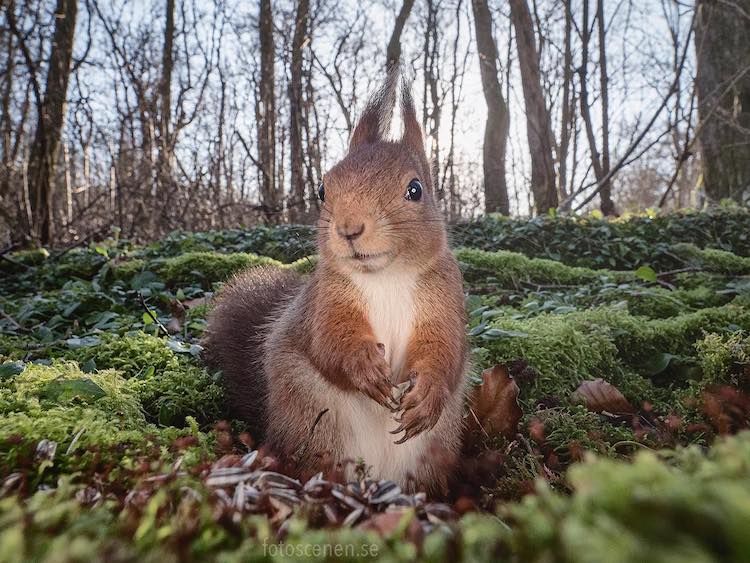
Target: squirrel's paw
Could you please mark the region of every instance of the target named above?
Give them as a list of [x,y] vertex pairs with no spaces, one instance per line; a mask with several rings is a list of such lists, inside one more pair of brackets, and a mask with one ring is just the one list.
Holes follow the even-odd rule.
[[398,428],[390,432],[394,435],[404,432],[404,436],[394,444],[401,444],[421,433],[434,427],[439,420],[448,398],[448,390],[434,378],[422,376],[416,376],[416,382],[412,388],[407,391],[402,400],[400,408],[403,412],[400,418],[396,419],[400,424]]
[[346,370],[350,373],[353,385],[361,392],[365,394],[381,405],[393,411],[398,407],[392,397],[391,370],[384,357],[382,347],[374,343],[366,343],[358,352],[351,357]]

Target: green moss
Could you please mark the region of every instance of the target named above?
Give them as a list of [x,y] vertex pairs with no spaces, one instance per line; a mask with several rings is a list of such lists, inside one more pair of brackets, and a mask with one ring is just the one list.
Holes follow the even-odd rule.
[[529,258],[522,254],[506,251],[488,252],[471,249],[457,249],[455,255],[462,267],[465,280],[470,283],[484,281],[491,281],[505,288],[516,288],[523,282],[534,284],[555,284],[570,285],[591,283],[599,281],[604,277],[608,277],[612,281],[635,281],[635,276],[627,272],[617,272],[568,266],[552,260]]
[[739,333],[726,335],[708,334],[701,340],[696,343],[696,347],[703,375],[702,380],[704,384],[719,383],[730,383],[738,386],[741,377],[746,370],[750,376],[750,335]]
[[112,269],[112,275],[115,280],[129,281],[136,275],[147,270],[148,266],[147,260],[135,258],[117,263]]
[[249,253],[220,254],[213,252],[190,252],[182,255],[166,259],[159,265],[158,272],[169,284],[184,284],[197,283],[208,287],[215,282],[225,281],[233,274],[250,267],[261,265],[280,265],[279,261]]
[[314,270],[317,265],[319,261],[319,257],[316,255],[311,255],[297,260],[285,266],[290,268],[296,271],[301,274],[305,274],[310,273]]
[[179,368],[180,362],[177,355],[167,346],[167,340],[140,332],[135,332],[124,336],[108,333],[103,334],[98,337],[99,343],[94,345],[81,347],[69,350],[64,353],[65,358],[77,361],[81,366],[93,363],[95,368],[99,369],[112,368],[120,371],[125,378],[132,378]]
[[740,275],[750,273],[750,258],[739,256],[727,251],[715,249],[701,249],[692,244],[686,243],[679,243],[671,246],[672,252],[688,264],[709,272]]
[[216,379],[202,369],[195,366],[184,365],[177,369],[168,369],[155,374],[145,379],[131,380],[128,385],[136,392],[149,420],[164,425],[183,426],[187,417],[192,417],[202,423],[210,423],[223,417],[223,391]]
[[14,252],[7,255],[7,259],[0,259],[0,272],[8,274],[14,274],[25,271],[29,268],[42,265],[49,258],[50,254],[48,250],[44,248],[31,249]]
[[[567,475],[574,491],[568,498],[539,483],[536,495],[527,496],[522,503],[504,508],[500,515],[514,525],[506,545],[519,560],[620,561],[744,561],[750,550],[750,541],[746,533],[750,520],[750,432],[731,439],[723,440],[706,455],[695,448],[661,456],[650,452],[640,452],[631,464],[599,458],[572,467]],[[677,468],[665,462],[665,458],[678,463]]]
[[584,450],[610,456],[616,455],[616,450],[613,445],[623,441],[634,441],[634,433],[629,427],[619,426],[604,420],[602,416],[589,411],[582,405],[535,410],[528,418],[542,423],[546,445],[552,448],[563,462],[568,462],[582,454]]
[[79,405],[86,405],[122,419],[124,425],[131,427],[137,426],[144,421],[139,401],[134,392],[126,386],[126,382],[115,370],[106,370],[90,373],[82,372],[75,362],[56,361],[48,366],[44,365],[28,364],[23,371],[4,384],[15,392],[15,405],[26,403],[24,411],[42,414],[49,408]]
[[694,343],[703,336],[703,330],[726,334],[737,328],[750,329],[750,311],[727,306],[706,309],[665,319],[649,319],[631,315],[622,309],[602,308],[559,315],[546,314],[523,320],[500,317],[491,321],[487,330],[476,338],[477,344],[487,349],[490,363],[508,363],[522,358],[536,371],[536,376],[522,385],[522,397],[531,404],[549,396],[564,400],[582,381],[599,377],[623,388],[626,397],[638,405],[643,401],[660,401],[662,397],[646,379],[666,371],[674,356],[695,357]]
[[91,249],[85,248],[75,248],[65,253],[57,262],[56,267],[56,275],[62,277],[72,277],[84,279],[90,279],[99,272],[103,265],[107,262],[108,258],[101,254]]

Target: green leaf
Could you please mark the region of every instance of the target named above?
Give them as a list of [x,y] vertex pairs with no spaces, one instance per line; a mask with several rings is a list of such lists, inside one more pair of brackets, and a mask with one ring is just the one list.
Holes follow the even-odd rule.
[[[142,320],[144,324],[145,325],[149,325],[154,324],[154,320],[153,317],[146,312],[145,311],[142,315]],[[150,311],[155,315],[153,316],[156,316],[154,311]]]
[[654,376],[659,374],[666,370],[669,365],[676,357],[675,355],[668,353],[662,353],[651,357],[643,367],[647,376]]
[[9,379],[18,375],[24,370],[25,366],[24,362],[18,361],[0,364],[0,381],[4,380]]
[[657,281],[657,274],[654,269],[649,266],[645,265],[640,267],[636,270],[635,275],[639,278],[646,281],[653,282]]
[[77,397],[89,400],[96,400],[107,395],[102,388],[89,378],[71,379],[67,380],[58,378],[46,385],[41,394],[44,399],[59,402],[66,402]]
[[507,330],[496,328],[491,328],[482,334],[482,338],[487,339],[496,339],[502,337],[528,337],[528,334],[521,332],[517,331]]
[[89,336],[81,338],[76,337],[66,340],[67,347],[74,349],[78,348],[96,346],[101,344],[101,340],[97,337],[93,336]]

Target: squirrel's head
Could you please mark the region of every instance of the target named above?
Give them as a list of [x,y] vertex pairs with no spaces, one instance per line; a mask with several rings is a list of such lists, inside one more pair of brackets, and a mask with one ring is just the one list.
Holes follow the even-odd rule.
[[[422,133],[409,87],[401,85],[399,97],[399,74],[391,71],[383,88],[371,98],[352,133],[347,156],[326,173],[320,187],[321,213],[318,226],[318,244],[321,257],[338,270],[346,272],[375,272],[399,263],[414,266],[427,263],[446,248],[445,226],[434,194],[431,169],[425,153]],[[397,96],[403,124],[403,134],[399,140],[386,140]]]

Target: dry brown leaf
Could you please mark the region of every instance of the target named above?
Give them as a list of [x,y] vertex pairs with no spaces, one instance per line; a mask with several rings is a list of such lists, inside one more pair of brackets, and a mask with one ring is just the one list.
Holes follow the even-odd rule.
[[484,435],[490,437],[500,434],[508,438],[513,438],[517,432],[518,424],[522,416],[522,412],[518,402],[519,387],[510,375],[506,367],[498,364],[491,368],[483,371],[481,384],[472,390],[470,398],[469,430],[472,434],[477,430]]
[[[405,532],[406,537],[415,543],[421,544],[424,534],[421,526],[411,510],[394,510],[375,514],[360,524],[358,528],[378,533],[382,537],[387,537],[391,536],[406,524]],[[408,517],[408,524],[403,520]]]
[[631,405],[620,391],[614,386],[600,378],[590,381],[585,381],[572,393],[572,399],[583,403],[590,411],[598,413],[604,412],[621,415],[624,414],[632,414],[636,412],[635,408]]

